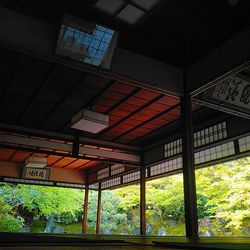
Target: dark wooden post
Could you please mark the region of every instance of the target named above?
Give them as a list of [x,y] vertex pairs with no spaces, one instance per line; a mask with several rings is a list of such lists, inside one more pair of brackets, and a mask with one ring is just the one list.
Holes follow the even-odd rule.
[[145,166],[142,165],[140,171],[140,234],[142,235],[146,235],[146,182],[146,171]]
[[88,200],[89,192],[89,188],[88,184],[86,184],[85,188],[85,192],[84,207],[84,213],[82,227],[82,233],[85,234],[86,234],[87,230],[87,221],[88,205]]
[[187,94],[181,97],[181,108],[182,132],[182,149],[183,165],[184,187],[185,212],[186,236],[192,238],[198,238],[198,225],[197,202],[196,194],[195,171],[194,151],[193,134],[192,109],[192,104],[191,95]]
[[100,232],[101,215],[101,196],[102,192],[100,184],[99,183],[98,198],[97,210],[97,214],[96,229],[96,234],[99,234]]

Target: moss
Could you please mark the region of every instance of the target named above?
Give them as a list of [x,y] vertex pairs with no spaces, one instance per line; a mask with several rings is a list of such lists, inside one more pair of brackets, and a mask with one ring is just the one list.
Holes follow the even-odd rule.
[[166,229],[168,237],[169,236],[185,236],[185,225],[184,223],[180,223],[175,226],[173,227],[167,227]]
[[43,233],[45,229],[46,225],[46,221],[40,220],[35,220],[32,225],[30,230],[32,230],[29,232],[34,233]]

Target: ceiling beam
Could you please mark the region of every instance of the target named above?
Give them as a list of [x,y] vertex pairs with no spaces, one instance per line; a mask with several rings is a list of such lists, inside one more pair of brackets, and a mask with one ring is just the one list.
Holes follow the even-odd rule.
[[124,150],[132,152],[140,152],[143,150],[139,147],[118,143],[102,140],[92,138],[84,137],[79,137],[79,141],[84,144],[95,145],[99,145],[101,147],[108,147],[118,149]]
[[[71,135],[43,130],[33,129],[4,123],[0,123],[0,130],[7,132],[14,133],[20,133],[26,135],[32,136],[43,137],[52,139],[56,139],[69,141],[73,143],[75,137]],[[84,144],[86,144],[99,147],[108,147],[108,148],[124,150],[131,152],[135,152],[136,153],[141,151],[142,149],[139,147],[124,144],[120,143],[116,143],[108,141],[80,136],[79,139],[79,143]]]
[[248,119],[250,119],[250,114],[245,113],[240,111],[238,111],[234,109],[228,108],[224,106],[212,103],[207,101],[201,100],[197,98],[193,98],[193,103],[210,108],[220,111],[243,118]]
[[[61,152],[65,156],[73,157],[72,151],[73,149],[73,144],[69,144],[65,142],[53,141],[43,138],[28,137],[28,136],[9,134],[1,134],[0,141],[1,145],[11,145],[30,148],[31,146],[34,150],[38,149],[38,150],[42,149],[44,151],[48,153],[54,154],[53,150]],[[90,148],[86,146],[79,146],[79,154],[84,154],[83,158],[87,157],[89,158],[94,157],[98,157],[98,158],[92,158],[92,160],[98,160],[99,156],[108,162],[117,161],[119,162],[139,164],[140,162],[140,155],[133,153],[124,153],[113,151],[108,151],[103,149],[97,148]]]
[[133,162],[139,164],[140,162],[140,157],[139,155],[123,153],[113,151],[109,151],[100,149],[95,149],[81,146],[79,149],[79,153],[81,153],[85,155],[88,155],[102,157],[110,159],[114,159],[123,161],[124,162]]

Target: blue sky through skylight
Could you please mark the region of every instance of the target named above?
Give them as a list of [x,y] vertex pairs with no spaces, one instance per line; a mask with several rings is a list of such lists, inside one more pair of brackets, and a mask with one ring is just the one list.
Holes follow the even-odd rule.
[[79,30],[68,26],[64,35],[63,40],[66,41],[70,38],[74,40],[74,43],[78,45],[81,49],[86,49],[87,53],[86,57],[84,57],[83,62],[86,63],[97,66],[100,66],[105,58],[106,55],[109,47],[111,43],[113,36],[115,32],[112,30],[100,25],[96,25],[94,30],[92,34],[82,31]]

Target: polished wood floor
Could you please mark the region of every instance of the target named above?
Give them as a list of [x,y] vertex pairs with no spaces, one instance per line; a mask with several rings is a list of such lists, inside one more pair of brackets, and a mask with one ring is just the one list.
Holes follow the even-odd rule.
[[20,233],[16,234],[6,233],[0,233],[0,250],[9,250],[15,249],[26,250],[42,250],[47,249],[64,250],[93,249],[104,249],[102,250],[111,249],[126,249],[130,250],[135,249],[212,249],[243,249],[250,250],[250,238],[203,238],[195,240],[191,240],[185,237],[164,237],[122,236],[114,235],[110,236],[104,235],[65,235],[31,234]]

